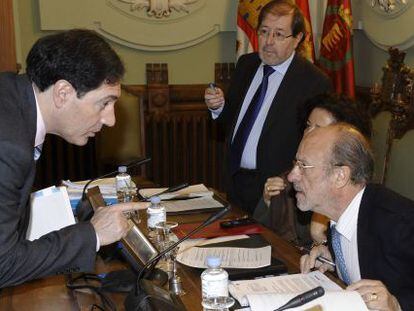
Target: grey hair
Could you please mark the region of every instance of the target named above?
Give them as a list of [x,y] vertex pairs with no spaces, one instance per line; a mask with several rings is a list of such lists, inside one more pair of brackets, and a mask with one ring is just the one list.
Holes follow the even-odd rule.
[[338,123],[332,126],[337,130],[337,138],[332,147],[331,158],[331,164],[334,166],[348,166],[351,171],[350,179],[353,184],[364,184],[370,182],[372,179],[374,168],[374,161],[373,152],[369,142],[356,128],[346,123]]

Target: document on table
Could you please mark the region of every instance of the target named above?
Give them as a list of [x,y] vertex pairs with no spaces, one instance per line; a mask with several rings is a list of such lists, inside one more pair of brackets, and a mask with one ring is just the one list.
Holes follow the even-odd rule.
[[251,280],[232,281],[229,285],[229,291],[234,298],[238,300],[241,306],[249,306],[247,295],[258,294],[299,294],[321,285],[326,291],[338,291],[342,290],[339,286],[319,271],[314,271],[307,274],[297,274],[273,277]]
[[[178,191],[166,193],[159,195],[162,201],[163,200],[171,199],[178,196],[193,196],[197,197],[201,196],[206,197],[212,197],[214,193],[207,188],[204,184],[197,184],[195,185],[191,185]],[[148,198],[169,188],[144,188],[139,190],[140,195]]]
[[[299,307],[293,308],[289,308],[289,311],[309,311],[313,310],[334,311],[347,311],[351,310],[356,311],[366,311],[368,310],[359,293],[355,291],[328,291],[322,296]],[[293,294],[259,294],[247,295],[247,299],[249,303],[251,311],[272,311],[284,305],[291,299],[297,295],[297,293]]]
[[178,253],[177,258],[179,262],[188,266],[199,268],[206,268],[205,261],[207,256],[217,256],[222,259],[221,268],[256,268],[269,266],[271,262],[271,245],[258,248],[219,247],[190,247],[183,245]]
[[200,197],[192,199],[181,200],[171,201],[162,201],[162,203],[165,207],[167,213],[182,212],[197,210],[215,208],[220,208],[225,206],[211,196],[207,197]]

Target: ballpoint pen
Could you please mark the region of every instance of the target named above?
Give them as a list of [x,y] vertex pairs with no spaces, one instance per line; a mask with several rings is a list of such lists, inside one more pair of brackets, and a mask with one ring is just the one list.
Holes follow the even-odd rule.
[[[323,256],[319,256],[315,259],[323,263],[333,266],[331,267],[335,267],[336,266],[334,262],[330,260]],[[307,253],[308,254],[309,254],[311,250],[302,246],[296,246],[299,250]]]

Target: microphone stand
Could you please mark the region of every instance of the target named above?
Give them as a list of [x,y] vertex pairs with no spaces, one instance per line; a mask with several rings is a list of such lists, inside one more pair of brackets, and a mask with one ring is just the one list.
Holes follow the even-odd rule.
[[195,228],[182,238],[161,252],[146,263],[140,271],[138,275],[135,288],[128,296],[125,301],[125,307],[127,311],[138,310],[148,310],[148,302],[145,306],[143,305],[147,300],[151,300],[160,308],[155,310],[164,310],[163,308],[168,308],[168,310],[182,310],[176,305],[177,301],[172,301],[167,299],[167,294],[171,298],[168,293],[161,293],[165,290],[158,288],[154,289],[154,286],[144,279],[153,269],[159,260],[166,254],[174,249],[180,244],[205,227],[218,220],[230,211],[231,208],[229,204],[222,210],[212,215],[200,225]]
[[[119,172],[116,170],[109,173],[90,179],[85,185],[82,192],[81,198],[76,208],[78,220],[82,221],[86,221],[90,219],[93,215],[93,210],[89,202],[86,198],[86,191],[89,185],[93,182],[100,179],[110,176],[114,175]],[[150,157],[145,157],[137,160],[133,161],[126,165],[128,169],[138,166],[142,165],[152,160],[151,159]]]

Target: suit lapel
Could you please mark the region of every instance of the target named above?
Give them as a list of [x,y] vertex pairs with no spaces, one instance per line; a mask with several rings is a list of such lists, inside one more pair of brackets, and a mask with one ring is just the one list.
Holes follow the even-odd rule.
[[368,278],[373,275],[372,268],[373,266],[371,261],[372,257],[375,253],[376,246],[372,241],[372,232],[370,224],[372,206],[372,190],[373,190],[371,185],[367,185],[362,198],[358,216],[357,233],[358,253],[361,278]]

